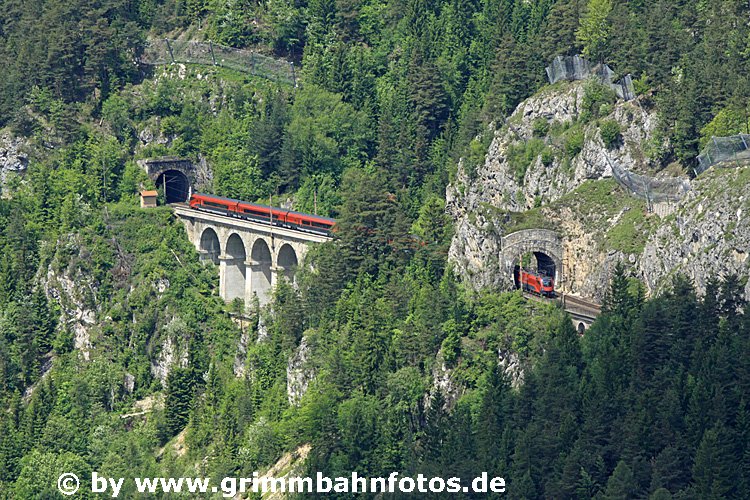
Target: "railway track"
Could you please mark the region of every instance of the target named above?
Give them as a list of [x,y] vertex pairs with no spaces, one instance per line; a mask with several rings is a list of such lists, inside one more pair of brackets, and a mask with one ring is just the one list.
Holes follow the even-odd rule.
[[559,296],[553,299],[549,299],[525,292],[522,294],[525,298],[539,302],[555,301],[561,304],[564,310],[570,314],[575,319],[580,319],[589,321],[593,321],[601,312],[601,306],[594,302],[570,295]]

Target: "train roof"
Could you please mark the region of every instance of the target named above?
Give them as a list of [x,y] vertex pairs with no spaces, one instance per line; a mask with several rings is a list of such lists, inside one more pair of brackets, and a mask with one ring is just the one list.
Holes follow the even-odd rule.
[[241,200],[224,197],[216,195],[196,192],[192,194],[212,198],[229,202],[240,203],[251,205],[265,209],[269,209],[281,211],[287,213],[317,218],[334,224],[336,221],[335,219],[308,213],[293,211],[278,207],[250,202]]

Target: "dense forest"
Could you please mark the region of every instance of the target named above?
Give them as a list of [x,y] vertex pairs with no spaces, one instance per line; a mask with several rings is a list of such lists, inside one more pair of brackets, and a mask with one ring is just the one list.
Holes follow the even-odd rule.
[[[706,137],[747,131],[750,90],[750,4],[733,0],[558,0],[310,0],[261,2],[74,0],[0,1],[0,127],[29,141],[29,165],[24,174],[6,176],[0,209],[0,498],[52,498],[59,473],[99,471],[110,476],[250,476],[303,444],[312,444],[305,471],[383,477],[391,473],[472,477],[483,471],[506,478],[510,498],[750,498],[750,326],[740,277],[717,278],[700,297],[688,280],[677,275],[668,291],[650,299],[621,266],[614,275],[600,318],[581,338],[564,312],[553,305],[525,301],[519,293],[466,290],[446,259],[453,231],[443,197],[460,159],[485,155],[488,137],[521,101],[546,85],[544,68],[555,55],[581,54],[634,76],[640,104],[658,112],[661,144],[651,149],[657,163],[690,172]],[[214,193],[249,200],[293,201],[295,208],[338,217],[336,239],[312,250],[294,285],[280,284],[269,307],[247,311],[218,299],[216,269],[203,265],[168,208],[137,209],[137,190],[151,184],[135,160],[162,154],[206,160],[212,171]],[[185,34],[294,61],[302,70],[297,88],[215,67],[153,68],[138,63],[148,40]],[[316,375],[299,401],[289,402],[286,368],[303,341],[309,347],[308,364]],[[513,381],[498,363],[498,353],[516,355],[524,375]],[[167,347],[181,354],[162,379],[156,368]],[[435,379],[449,372],[456,390],[448,397],[436,388]],[[67,322],[75,313],[92,321]],[[146,128],[160,140],[144,140]]]

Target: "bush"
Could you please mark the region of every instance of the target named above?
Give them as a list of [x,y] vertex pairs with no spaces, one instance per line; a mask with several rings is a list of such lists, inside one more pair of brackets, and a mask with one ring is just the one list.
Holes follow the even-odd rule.
[[616,100],[616,94],[612,89],[592,80],[585,87],[582,102],[582,110],[580,118],[584,123],[603,116],[602,112],[611,111],[611,106]]
[[570,130],[566,138],[565,145],[565,150],[568,157],[572,159],[582,150],[585,137],[584,131],[580,128],[576,128]]
[[520,143],[510,146],[507,153],[508,162],[514,175],[515,179],[518,184],[523,184],[524,179],[529,166],[536,160],[539,155],[543,154],[545,146],[542,140],[538,139],[533,139],[525,143]]
[[533,137],[543,138],[548,134],[550,126],[548,121],[544,118],[538,118],[533,121],[532,126]]
[[555,157],[553,150],[551,148],[547,147],[542,151],[541,155],[541,159],[542,163],[545,167],[549,167],[553,162]]
[[599,124],[600,134],[602,139],[607,149],[611,149],[620,143],[622,138],[621,133],[621,128],[618,122],[614,120],[604,120]]

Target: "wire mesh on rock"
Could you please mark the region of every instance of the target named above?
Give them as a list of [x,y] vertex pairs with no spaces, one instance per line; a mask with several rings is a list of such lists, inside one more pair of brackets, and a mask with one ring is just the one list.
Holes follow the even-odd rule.
[[635,195],[646,200],[650,209],[652,203],[671,202],[677,202],[687,193],[692,189],[690,183],[687,179],[677,178],[667,178],[663,179],[655,178],[631,172],[614,162],[607,155],[607,160],[611,167],[614,178],[620,185]]
[[747,148],[750,143],[750,135],[746,134],[738,134],[738,135],[726,137],[712,137],[709,142],[697,158],[699,164],[695,169],[695,176],[699,175],[712,166],[718,163],[741,159],[745,160],[750,159],[750,153]]
[[576,55],[574,56],[557,56],[545,70],[550,84],[554,84],[561,80],[572,81],[584,80],[590,78],[595,78],[603,84],[614,90],[618,97],[627,101],[635,98],[635,94],[631,75],[629,74],[617,81],[614,81],[616,74],[607,64],[599,64],[593,65],[588,61],[582,57]]
[[276,59],[250,50],[234,48],[207,42],[170,40],[166,39],[150,40],[141,58],[142,64],[155,65],[178,63],[213,65],[224,67],[287,84],[296,85],[296,76],[292,63],[282,59]]

